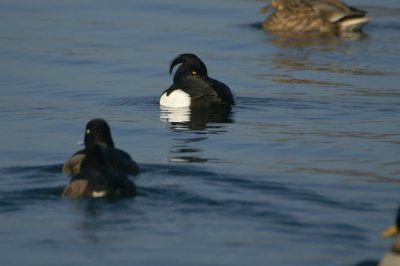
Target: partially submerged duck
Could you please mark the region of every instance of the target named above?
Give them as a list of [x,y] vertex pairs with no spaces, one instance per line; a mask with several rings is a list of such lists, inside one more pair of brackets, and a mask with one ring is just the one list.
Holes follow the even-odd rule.
[[389,237],[397,236],[397,238],[393,243],[391,247],[391,250],[387,253],[386,253],[379,263],[379,266],[399,266],[400,264],[400,237],[398,237],[400,233],[400,207],[399,207],[396,218],[395,224],[391,226],[391,227],[384,231],[382,237],[386,238]]
[[338,0],[271,0],[270,4],[260,10],[259,13],[265,13],[271,9],[275,9],[265,20],[262,24],[263,28],[271,33],[280,34],[307,33],[324,34],[345,35],[352,32],[360,31],[363,26],[369,22],[371,18],[366,16],[366,12],[357,8],[349,6]]
[[104,152],[105,150],[99,144],[92,144],[85,148],[85,156],[81,163],[80,172],[73,177],[70,182],[62,192],[62,196],[67,198],[74,199],[85,197],[125,196],[134,196],[136,193],[136,187],[126,174],[112,167],[109,163]]
[[188,53],[179,55],[171,62],[169,71],[172,75],[173,68],[177,65],[181,64],[176,71],[173,80],[173,84],[166,90],[162,94],[160,98],[160,105],[166,107],[178,108],[185,107],[198,107],[221,106],[232,106],[234,102],[233,96],[229,87],[220,81],[210,78],[208,75],[206,66],[196,55]]
[[84,139],[85,148],[75,153],[64,163],[62,172],[71,175],[77,175],[80,171],[81,164],[86,155],[87,150],[86,148],[93,144],[99,145],[102,149],[104,156],[110,167],[121,171],[126,174],[137,175],[139,172],[139,168],[135,161],[131,157],[128,153],[115,147],[114,143],[111,136],[111,130],[107,122],[102,119],[93,119],[86,124]]

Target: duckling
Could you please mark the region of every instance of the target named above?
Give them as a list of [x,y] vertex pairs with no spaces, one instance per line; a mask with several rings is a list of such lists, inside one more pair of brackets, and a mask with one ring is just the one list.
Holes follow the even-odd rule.
[[114,143],[111,136],[111,130],[107,122],[103,119],[97,118],[99,119],[93,119],[88,122],[86,126],[84,138],[85,149],[79,151],[74,154],[64,163],[63,167],[62,172],[70,175],[74,175],[80,172],[81,163],[85,157],[86,153],[86,147],[93,144],[97,144],[101,146],[103,150],[104,155],[112,168],[117,169],[127,174],[136,175],[140,172],[139,168],[135,161],[131,157],[128,153],[120,149],[115,148]]
[[91,197],[118,196],[134,196],[136,193],[136,187],[132,181],[122,172],[113,168],[109,163],[103,147],[98,144],[91,144],[85,148],[85,156],[81,163],[80,172],[73,177],[70,182],[62,192],[62,196],[67,198],[74,199],[86,196]]
[[[379,266],[399,266],[400,264],[400,238],[398,237],[392,245],[391,248],[390,252],[386,253],[379,263]],[[400,207],[399,207],[396,218],[395,224],[386,230],[384,232],[382,236],[384,238],[399,235],[400,231]]]
[[262,25],[264,29],[272,33],[282,34],[305,33],[344,35],[353,32],[360,31],[363,26],[369,22],[371,18],[366,16],[366,12],[347,5],[339,0],[271,0],[269,5],[259,10],[259,13],[265,13],[271,8],[276,10],[266,18]]
[[233,96],[229,87],[223,83],[209,77],[208,76],[206,65],[194,54],[186,53],[188,54],[181,54],[178,56],[171,62],[169,71],[171,75],[173,70],[176,65],[181,64],[176,71],[173,80],[174,83],[166,90],[162,94],[160,98],[160,105],[166,107],[172,107],[176,108],[181,107],[198,107],[221,106],[230,106],[234,105],[234,101]]

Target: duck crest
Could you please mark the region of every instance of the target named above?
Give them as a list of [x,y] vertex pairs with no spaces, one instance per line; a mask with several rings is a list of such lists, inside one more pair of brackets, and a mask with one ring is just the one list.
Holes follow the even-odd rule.
[[197,56],[193,54],[188,53],[186,54],[182,54],[178,56],[172,61],[170,67],[169,72],[171,75],[173,70],[176,65],[181,64],[176,71],[173,80],[175,82],[184,77],[191,76],[195,76],[206,77],[208,76],[207,71],[207,69],[205,65]]

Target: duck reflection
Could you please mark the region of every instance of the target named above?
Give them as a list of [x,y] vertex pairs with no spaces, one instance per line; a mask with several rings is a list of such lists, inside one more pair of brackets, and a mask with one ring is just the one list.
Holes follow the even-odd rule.
[[[215,132],[216,129],[224,127],[223,123],[233,123],[233,119],[231,117],[231,107],[227,107],[201,108],[169,108],[161,106],[160,117],[161,121],[169,123],[171,129],[180,131],[193,130],[208,130]],[[219,124],[221,125],[214,125]]]
[[314,46],[318,46],[331,47],[331,50],[335,50],[339,48],[343,41],[362,41],[368,38],[368,36],[361,32],[346,32],[338,36],[331,34],[313,34],[303,35],[299,34],[285,35],[275,35],[271,37],[270,42],[274,45],[283,48],[302,48]]
[[213,134],[222,134],[226,132],[226,125],[234,122],[232,115],[232,111],[230,107],[198,108],[171,108],[161,107],[160,116],[161,121],[168,123],[170,130],[181,133],[185,133],[184,137],[174,139],[175,143],[171,146],[171,152],[172,156],[168,158],[168,161],[175,162],[181,162],[202,163],[214,159],[202,157],[203,149],[196,147],[199,142],[206,141]]
[[[335,75],[340,74],[359,76],[385,76],[389,74],[383,71],[375,70],[353,62],[354,61],[345,61],[341,59],[337,60],[330,60],[332,55],[329,52],[334,52],[344,54],[343,58],[352,53],[353,47],[351,43],[342,42],[338,41],[335,45],[322,45],[310,47],[306,49],[285,49],[275,53],[262,55],[257,58],[258,65],[263,66],[259,69],[266,69],[264,73],[258,73],[257,78],[261,80],[267,80],[276,83],[302,86],[302,90],[306,86],[314,86],[320,88],[335,88],[359,91],[348,79],[335,79],[337,80],[327,79],[318,73],[331,73]],[[298,91],[293,89],[294,87],[287,86],[279,90],[279,94],[291,93],[304,94],[308,92],[304,90]],[[313,73],[311,76],[309,73]]]

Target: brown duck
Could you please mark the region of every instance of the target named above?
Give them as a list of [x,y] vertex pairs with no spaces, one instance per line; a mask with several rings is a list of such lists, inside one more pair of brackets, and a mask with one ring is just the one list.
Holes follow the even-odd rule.
[[360,31],[363,26],[370,21],[371,17],[366,17],[366,12],[350,6],[338,0],[271,0],[270,4],[260,10],[259,13],[265,13],[270,9],[275,9],[265,20],[262,24],[263,28],[271,33],[280,34],[306,33],[327,34],[332,34],[339,35],[353,32]]

